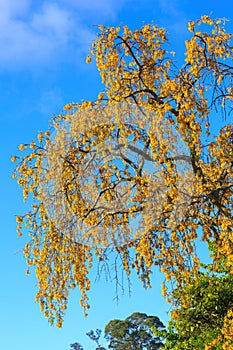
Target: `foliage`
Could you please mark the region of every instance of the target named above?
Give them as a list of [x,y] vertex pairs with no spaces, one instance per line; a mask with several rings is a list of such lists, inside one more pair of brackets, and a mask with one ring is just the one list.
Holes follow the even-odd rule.
[[175,303],[168,329],[160,331],[155,329],[153,333],[166,339],[165,345],[165,349],[181,350],[196,349],[216,350],[231,349],[233,345],[233,334],[232,329],[229,325],[229,317],[232,313],[233,305],[233,276],[225,266],[226,260],[223,258],[217,272],[214,264],[203,265],[197,278],[190,278],[189,284],[184,285],[183,288],[178,288],[173,291],[173,302]]
[[[85,334],[92,340],[92,341],[96,343],[97,347],[96,350],[107,350],[102,346],[101,346],[99,341],[101,336],[102,331],[100,329],[96,329],[96,331],[94,331],[92,330]],[[78,342],[71,344],[71,347],[75,350],[77,346],[77,350],[84,350],[84,349],[80,343],[76,343]]]
[[[140,29],[131,32],[128,27],[108,28],[99,25],[100,33],[93,45],[91,55],[95,55],[96,63],[106,90],[100,93],[96,102],[87,102],[65,105],[64,112],[53,120],[50,130],[38,135],[38,142],[20,145],[19,149],[25,152],[23,157],[12,156],[12,160],[18,162],[14,176],[23,190],[24,200],[31,194],[32,202],[31,208],[25,215],[17,216],[18,234],[22,236],[22,227],[26,225],[30,238],[24,250],[28,265],[35,267],[38,284],[36,299],[45,315],[52,322],[56,319],[57,326],[61,327],[70,289],[79,287],[81,292],[81,305],[86,312],[89,307],[87,292],[90,288],[89,271],[95,256],[99,261],[108,262],[108,251],[113,251],[122,262],[122,266],[128,275],[135,269],[144,286],[150,288],[150,276],[154,265],[158,265],[168,281],[172,280],[178,286],[188,282],[191,276],[197,276],[200,263],[195,253],[196,241],[199,235],[205,243],[214,240],[217,248],[215,263],[217,267],[222,256],[226,256],[226,267],[232,270],[233,254],[232,180],[233,160],[233,126],[227,121],[231,112],[231,102],[233,98],[232,35],[226,32],[224,21],[202,16],[200,20],[189,23],[190,38],[186,42],[185,63],[178,69],[172,53],[168,49],[166,31],[154,25],[145,25]],[[224,125],[219,131],[216,125],[222,115],[225,119]],[[225,327],[232,327],[230,313]],[[167,294],[166,285],[162,293]]]
[[87,333],[87,335],[91,340],[95,342],[97,346],[96,350],[105,350],[105,348],[101,346],[99,340],[101,336],[102,331],[99,329],[98,328],[95,332],[92,330]]
[[[99,329],[98,329],[95,331],[91,330],[90,332],[86,333],[86,334],[92,341],[96,343],[97,347],[96,346],[96,350],[106,350],[105,348],[101,346],[99,340],[101,336],[102,331]],[[72,349],[77,350],[84,350],[84,349],[81,344],[76,342],[70,345]]]
[[72,344],[70,344],[71,349],[74,350],[84,350],[82,346],[80,346],[82,345],[76,342]]
[[[163,345],[162,341],[160,337],[154,335],[151,329],[160,330],[164,328],[163,324],[158,317],[154,316],[147,316],[145,313],[135,312],[124,320],[111,320],[106,326],[104,331],[106,340],[108,341],[108,349],[117,350],[143,349],[152,350],[160,349]],[[105,348],[100,345],[101,330],[98,329],[94,332],[93,330],[87,333],[87,335],[91,340],[95,342],[97,346],[96,350],[105,350]],[[79,343],[70,344],[74,346],[76,344],[80,347]],[[83,349],[81,346],[81,350]]]
[[163,343],[159,337],[155,337],[150,329],[153,327],[157,329],[164,328],[163,324],[158,317],[154,316],[148,316],[143,313],[135,312],[124,320],[113,320],[108,323],[105,328],[105,336],[109,343],[108,349],[119,350],[142,349],[151,349],[155,350],[163,347]]

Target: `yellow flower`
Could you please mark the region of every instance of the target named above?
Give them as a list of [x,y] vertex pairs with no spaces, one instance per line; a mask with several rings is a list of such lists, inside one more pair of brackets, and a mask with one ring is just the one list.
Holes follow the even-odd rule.
[[16,222],[18,223],[22,223],[23,221],[22,217],[20,216],[16,216]]
[[90,63],[91,61],[91,56],[89,54],[86,58],[86,63]]
[[194,21],[190,21],[188,24],[188,29],[191,33],[192,32],[194,31],[194,27],[195,23]]
[[98,96],[98,100],[102,100],[104,97],[104,93],[102,91]]
[[16,160],[16,156],[12,156],[11,159],[12,162],[15,162]]
[[26,148],[24,144],[20,144],[18,147],[18,149],[22,151],[26,149]]
[[62,108],[65,110],[71,110],[73,108],[73,104],[71,103],[67,104]]
[[38,137],[39,141],[41,141],[42,140],[44,136],[42,132],[40,132],[37,137]]

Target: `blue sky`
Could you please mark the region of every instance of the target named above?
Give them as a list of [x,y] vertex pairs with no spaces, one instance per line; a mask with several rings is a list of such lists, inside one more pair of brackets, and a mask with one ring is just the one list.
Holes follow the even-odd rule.
[[83,313],[79,306],[79,291],[72,293],[63,329],[52,328],[40,312],[39,307],[34,301],[36,289],[36,281],[33,275],[25,276],[26,265],[21,252],[27,237],[17,238],[16,232],[15,215],[24,212],[20,190],[11,176],[13,165],[10,161],[11,155],[17,153],[17,145],[30,142],[40,130],[45,130],[52,115],[60,112],[66,103],[96,98],[101,88],[98,72],[94,65],[85,65],[85,58],[96,33],[96,24],[112,25],[127,25],[134,29],[152,21],[168,30],[170,34],[171,51],[177,51],[177,60],[183,60],[184,41],[187,37],[186,24],[188,20],[197,18],[203,14],[213,13],[213,17],[225,17],[232,20],[228,25],[229,31],[233,32],[233,5],[232,0],[198,0],[194,1],[184,0],[61,0],[54,1],[28,0],[0,0],[0,134],[1,159],[0,212],[1,251],[0,258],[1,279],[0,300],[0,349],[9,350],[15,349],[20,350],[68,350],[71,342],[80,341],[87,350],[95,348],[84,334],[91,329],[102,328],[113,318],[125,318],[135,311],[139,311],[158,316],[165,322],[167,318],[166,312],[169,308],[160,295],[160,276],[155,274],[153,283],[154,289],[145,292],[136,278],[132,280],[132,294],[130,298],[126,290],[118,304],[114,301],[115,293],[114,283],[106,283],[104,278],[99,282],[94,283],[90,296],[92,306],[88,318],[83,318]]

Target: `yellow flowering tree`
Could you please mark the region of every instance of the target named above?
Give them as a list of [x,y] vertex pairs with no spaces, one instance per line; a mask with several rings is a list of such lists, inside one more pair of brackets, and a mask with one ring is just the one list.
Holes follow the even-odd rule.
[[[11,157],[17,164],[14,175],[22,188],[25,200],[31,195],[31,208],[25,215],[17,216],[18,234],[22,235],[22,228],[26,227],[30,237],[24,251],[29,266],[34,266],[38,282],[38,291],[36,298],[47,318],[56,319],[58,327],[62,325],[70,289],[79,287],[81,292],[81,305],[86,312],[89,307],[87,292],[90,287],[89,271],[94,259],[107,264],[109,251],[114,252],[128,276],[134,268],[145,287],[151,287],[150,278],[154,265],[159,266],[166,279],[177,285],[187,283],[190,277],[198,278],[199,259],[195,252],[196,240],[200,238],[207,243],[214,240],[217,247],[215,265],[224,255],[227,259],[227,267],[231,269],[233,260],[232,174],[233,162],[233,128],[230,122],[233,95],[232,36],[226,32],[224,21],[203,16],[199,21],[189,23],[190,38],[186,41],[185,62],[180,68],[169,50],[166,31],[154,25],[145,25],[140,29],[132,31],[127,27],[107,28],[99,26],[100,33],[94,42],[87,63],[94,56],[105,90],[100,92],[97,101],[66,105],[62,114],[53,119],[49,132],[39,133],[37,142],[18,146],[25,154],[21,157]],[[163,285],[163,293],[168,296],[167,285]],[[224,125],[220,130],[217,123],[224,120]]]

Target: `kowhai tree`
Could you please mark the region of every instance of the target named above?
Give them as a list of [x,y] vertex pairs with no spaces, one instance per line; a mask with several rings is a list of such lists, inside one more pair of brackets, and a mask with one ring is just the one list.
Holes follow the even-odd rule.
[[[107,264],[109,251],[114,252],[122,263],[122,267],[128,275],[134,268],[145,287],[151,287],[151,275],[154,265],[159,266],[167,281],[182,287],[193,276],[198,279],[199,259],[196,253],[196,241],[200,238],[207,243],[212,240],[216,243],[215,266],[225,255],[227,268],[232,269],[233,255],[232,179],[233,161],[233,129],[231,121],[233,92],[232,35],[226,32],[224,20],[202,16],[199,20],[189,22],[188,27],[190,34],[186,42],[185,61],[179,68],[169,47],[166,30],[153,24],[132,31],[127,27],[107,28],[99,25],[100,33],[94,42],[87,63],[94,57],[105,88],[95,102],[85,101],[81,103],[65,105],[63,113],[53,119],[49,131],[39,133],[37,142],[19,145],[19,149],[25,151],[24,156],[11,158],[18,163],[14,175],[22,188],[25,201],[30,194],[32,201],[31,209],[24,215],[17,216],[18,234],[22,235],[22,228],[26,226],[30,237],[24,251],[29,266],[34,266],[38,282],[38,291],[36,298],[45,314],[51,320],[56,319],[58,327],[62,325],[70,289],[79,287],[81,291],[81,305],[86,312],[89,307],[87,292],[90,288],[90,280],[88,274],[94,259]],[[233,327],[231,320],[232,310],[226,319],[227,327]],[[168,296],[167,285],[163,285],[163,293]]]

